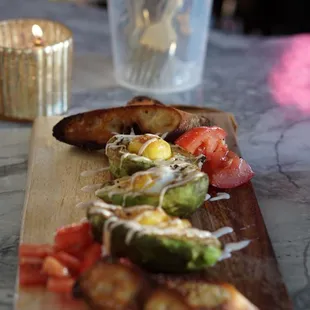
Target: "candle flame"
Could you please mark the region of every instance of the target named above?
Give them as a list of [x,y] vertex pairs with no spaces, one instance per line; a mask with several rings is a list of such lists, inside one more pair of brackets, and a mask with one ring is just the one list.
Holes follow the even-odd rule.
[[40,26],[36,24],[32,26],[32,32],[33,36],[37,38],[41,38],[43,36],[43,32]]

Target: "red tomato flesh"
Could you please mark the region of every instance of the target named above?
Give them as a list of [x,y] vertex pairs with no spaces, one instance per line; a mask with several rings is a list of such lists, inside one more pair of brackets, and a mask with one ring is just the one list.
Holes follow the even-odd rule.
[[55,259],[68,268],[71,273],[75,273],[79,271],[81,267],[81,261],[77,258],[63,251],[61,251],[52,255]]
[[40,273],[40,269],[36,269],[34,268],[30,265],[29,264],[26,268],[25,266],[19,268],[19,282],[20,286],[43,286],[46,284],[47,280],[47,275]]
[[243,158],[239,158],[234,152],[230,151],[226,157],[222,162],[215,165],[212,161],[204,163],[202,170],[208,174],[210,179],[210,183],[214,186],[220,188],[233,188],[241,185],[249,181],[254,175],[254,174],[250,166]]
[[19,249],[19,256],[22,257],[33,257],[44,258],[49,255],[53,253],[53,248],[51,245],[47,244],[29,244],[23,243],[25,244],[20,244]]
[[63,278],[49,277],[48,281],[47,282],[47,290],[52,292],[59,293],[71,293],[72,291],[73,286],[75,282],[76,281],[72,278],[71,277]]
[[227,134],[222,128],[218,127],[198,127],[192,129],[185,133],[176,140],[175,143],[187,150],[189,152],[197,156],[201,154],[205,155],[207,158],[207,160],[211,160],[211,158],[215,155],[216,151],[221,151],[225,154],[228,150],[227,146],[224,141],[227,135]]
[[100,259],[102,250],[101,245],[102,244],[97,243],[93,243],[85,252],[84,259],[82,263],[81,269],[81,273],[85,272],[87,270],[92,266]]
[[178,138],[175,143],[182,147],[196,156],[203,154],[207,157],[202,169],[209,176],[211,185],[220,188],[233,188],[241,185],[247,182],[252,178],[254,174],[251,168],[247,162],[232,151],[229,151],[227,144],[225,143],[226,133],[222,128],[216,127],[198,127],[190,130]]
[[42,268],[42,272],[50,276],[61,277],[67,277],[69,274],[68,268],[58,261],[58,260],[51,256],[49,256],[44,260]]
[[26,256],[24,257],[20,257],[19,260],[19,265],[22,266],[29,265],[38,266],[42,266],[44,260],[42,259],[44,258],[34,257],[30,257]]
[[77,253],[82,251],[92,243],[93,241],[90,224],[87,222],[81,222],[83,223],[74,224],[67,226],[59,228],[56,232],[55,239],[55,247],[58,251],[63,250],[75,256]]

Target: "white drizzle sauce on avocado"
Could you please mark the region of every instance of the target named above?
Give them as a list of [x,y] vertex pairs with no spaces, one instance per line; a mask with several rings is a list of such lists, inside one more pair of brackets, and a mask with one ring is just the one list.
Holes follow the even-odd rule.
[[[145,187],[150,183],[146,183],[144,187],[139,190],[134,190],[134,183],[137,178],[143,175],[150,175],[154,177],[158,177],[159,180],[153,182],[159,184],[161,187],[159,191],[159,200],[158,207],[162,206],[165,193],[170,189],[187,184],[193,180],[198,178],[204,176],[204,174],[198,170],[192,165],[188,163],[185,165],[180,165],[176,164],[168,166],[168,165],[150,168],[149,170],[144,171],[140,171],[134,174],[130,177],[130,181],[129,185],[126,189],[122,188],[117,183],[107,188],[100,189],[95,193],[100,195],[100,192],[104,192],[108,191],[108,195],[110,199],[114,195],[119,193],[123,195],[123,205],[127,204],[126,203],[126,198],[132,196],[137,196],[141,193],[145,192]],[[183,168],[184,172],[185,173],[181,173]]]

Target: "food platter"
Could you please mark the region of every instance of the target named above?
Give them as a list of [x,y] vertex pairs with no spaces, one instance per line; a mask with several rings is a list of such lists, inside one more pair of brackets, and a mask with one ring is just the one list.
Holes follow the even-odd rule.
[[[21,243],[52,243],[55,231],[58,227],[81,221],[85,216],[85,210],[75,207],[81,202],[93,199],[93,193],[84,192],[80,190],[88,185],[101,183],[109,175],[106,171],[86,177],[81,176],[81,172],[99,169],[107,165],[107,160],[102,153],[86,151],[61,143],[52,137],[52,128],[61,118],[55,117],[47,118],[41,117],[36,120],[34,125],[30,153],[28,179],[21,238]],[[224,227],[231,227],[233,232],[222,237],[223,243],[239,242],[243,240],[249,240],[250,244],[239,251],[233,253],[232,257],[222,261],[206,271],[193,274],[185,274],[180,277],[194,280],[203,279],[209,281],[230,283],[259,309],[293,309],[279,271],[272,247],[266,229],[251,183],[249,182],[238,187],[224,190],[231,198],[223,200],[208,201],[194,213],[191,219],[193,226],[204,230],[215,231]],[[16,303],[16,309],[88,309],[84,302],[68,299],[40,288],[18,288]],[[236,124],[232,115],[218,111],[199,108],[178,106],[178,108],[191,113],[204,114],[214,123],[224,129],[228,134],[226,141],[232,151],[238,152],[236,136]],[[177,276],[173,275],[161,275],[162,282]],[[215,196],[219,191],[212,187],[208,190],[211,196]]]

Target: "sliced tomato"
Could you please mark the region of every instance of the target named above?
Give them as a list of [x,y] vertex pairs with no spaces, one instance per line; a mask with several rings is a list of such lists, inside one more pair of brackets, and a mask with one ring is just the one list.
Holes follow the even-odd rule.
[[53,253],[53,257],[69,269],[70,273],[75,273],[79,271],[81,267],[81,262],[78,258],[63,251],[61,251],[54,254]]
[[62,227],[56,231],[55,240],[55,247],[58,251],[63,250],[73,255],[89,246],[93,241],[90,224],[87,222],[81,222],[83,223],[74,224],[67,226]]
[[42,266],[44,259],[39,257],[37,257],[23,256],[19,258],[19,265],[22,266],[27,265]]
[[207,160],[211,160],[215,156],[225,156],[228,151],[228,148],[225,141],[227,134],[222,128],[218,127],[198,127],[192,129],[185,133],[176,140],[175,143],[187,150],[189,152],[197,156],[201,154],[206,156]]
[[58,261],[58,260],[51,256],[47,256],[49,257],[46,257],[43,263],[42,270],[42,272],[48,275],[48,276],[63,277],[67,277],[69,274],[68,268]]
[[26,268],[25,266],[19,269],[19,284],[22,286],[43,286],[46,284],[47,280],[47,275],[40,273],[40,270],[32,268],[32,266],[28,265]]
[[241,185],[249,181],[254,175],[253,171],[248,163],[233,152],[229,151],[227,155],[223,160],[216,163],[210,161],[206,161],[201,169],[208,174],[210,179],[210,183],[214,186],[220,188],[233,188]]
[[28,244],[24,243],[19,245],[19,256],[22,257],[35,257],[44,258],[49,255],[53,253],[53,246],[52,246],[48,244]]
[[65,278],[49,277],[48,281],[47,282],[47,290],[57,293],[71,293],[72,291],[73,286],[75,282],[75,281],[73,278],[69,277]]
[[93,243],[85,252],[84,259],[82,263],[81,269],[81,273],[86,271],[87,270],[92,266],[99,260],[101,256],[102,248],[101,244],[97,243]]

